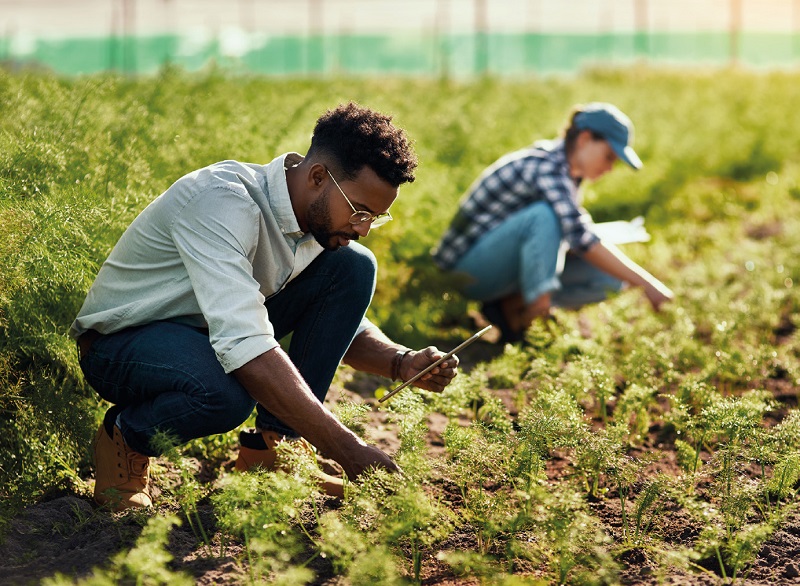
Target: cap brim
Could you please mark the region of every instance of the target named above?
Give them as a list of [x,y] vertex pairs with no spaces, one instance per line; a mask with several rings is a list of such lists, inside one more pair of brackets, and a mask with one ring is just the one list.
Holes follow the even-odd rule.
[[643,164],[641,160],[632,147],[626,146],[622,148],[618,148],[612,145],[612,147],[618,157],[634,169],[638,170],[642,168]]
[[607,141],[619,159],[623,161],[635,170],[641,169],[643,165],[641,160],[632,147],[612,140]]

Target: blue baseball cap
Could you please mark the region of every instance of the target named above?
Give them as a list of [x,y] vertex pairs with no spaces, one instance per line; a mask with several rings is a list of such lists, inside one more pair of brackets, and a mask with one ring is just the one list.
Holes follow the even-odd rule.
[[594,102],[583,106],[573,119],[573,123],[579,130],[589,130],[603,137],[609,144],[617,156],[631,167],[638,170],[642,167],[642,161],[633,149],[634,129],[631,120],[615,106],[608,103]]

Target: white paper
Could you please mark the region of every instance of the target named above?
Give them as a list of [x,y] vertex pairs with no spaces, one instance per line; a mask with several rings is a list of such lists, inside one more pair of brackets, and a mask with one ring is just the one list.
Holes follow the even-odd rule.
[[592,230],[602,241],[616,245],[637,242],[644,242],[649,241],[651,237],[644,225],[644,219],[641,215],[629,221],[615,221],[599,223],[593,225]]

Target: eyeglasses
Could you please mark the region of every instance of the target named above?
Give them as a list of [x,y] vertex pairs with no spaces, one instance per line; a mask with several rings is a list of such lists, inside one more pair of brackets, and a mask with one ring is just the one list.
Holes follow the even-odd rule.
[[353,211],[353,213],[348,220],[351,225],[358,225],[367,222],[371,222],[371,228],[376,228],[385,224],[389,221],[393,219],[389,212],[380,213],[375,215],[365,210],[357,210],[341,188],[338,183],[329,170],[325,169]]

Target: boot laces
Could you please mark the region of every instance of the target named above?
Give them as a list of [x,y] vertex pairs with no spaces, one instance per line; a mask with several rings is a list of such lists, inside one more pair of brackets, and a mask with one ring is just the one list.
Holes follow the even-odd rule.
[[127,454],[128,466],[129,472],[132,477],[136,477],[146,479],[149,469],[149,458],[141,454],[130,451]]

